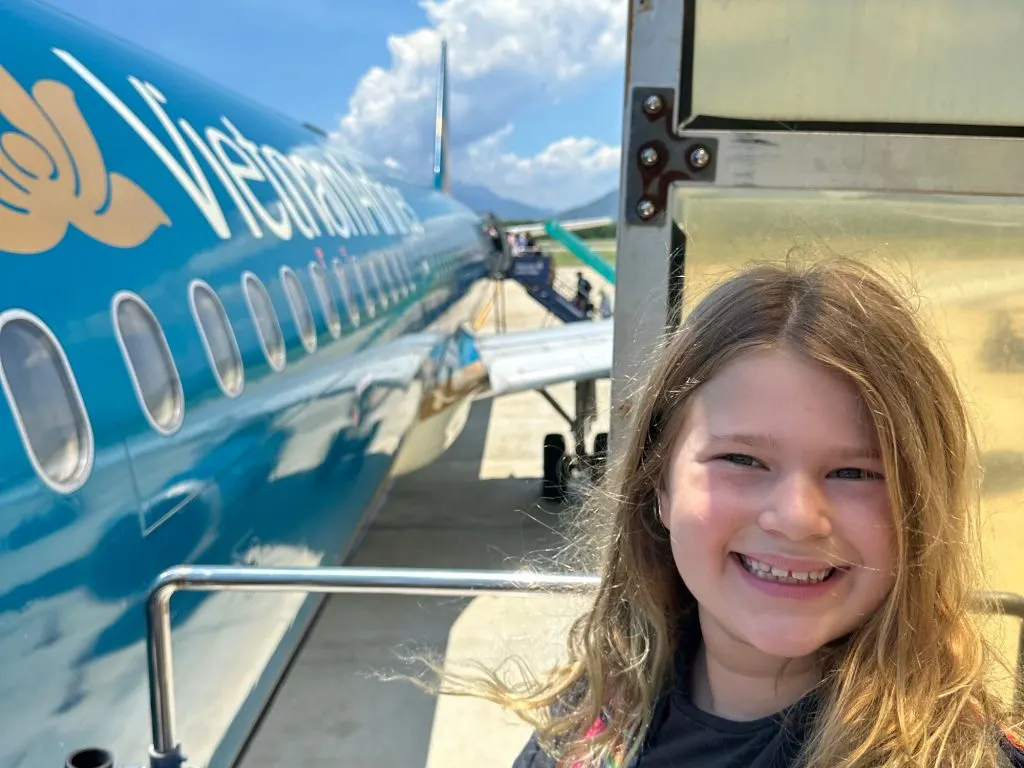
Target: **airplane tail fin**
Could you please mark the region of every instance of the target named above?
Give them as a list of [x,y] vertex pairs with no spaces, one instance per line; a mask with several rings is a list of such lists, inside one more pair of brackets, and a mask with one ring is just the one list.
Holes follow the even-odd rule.
[[433,188],[445,194],[450,194],[450,183],[448,163],[448,121],[447,98],[447,42],[442,39],[437,89],[435,123],[434,161],[433,165],[434,181]]

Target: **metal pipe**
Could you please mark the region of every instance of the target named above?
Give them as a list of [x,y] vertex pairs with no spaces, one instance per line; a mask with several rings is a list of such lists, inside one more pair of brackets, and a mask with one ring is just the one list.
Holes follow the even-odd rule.
[[[489,594],[525,595],[541,592],[573,592],[598,587],[599,577],[592,575],[550,574],[509,571],[481,571],[405,568],[178,566],[161,573],[151,589],[147,603],[147,635],[152,736],[151,768],[179,768],[185,760],[176,736],[170,616],[170,599],[176,591],[230,591],[462,596]],[[974,595],[971,610],[985,612],[998,612],[1024,619],[1024,596],[1008,593],[991,592]],[[1017,697],[1021,696],[1020,677],[1024,668],[1024,628],[1022,624],[1021,646],[1018,651]]]
[[147,603],[147,637],[152,735],[151,762],[152,768],[183,765],[184,759],[176,735],[170,615],[170,600],[176,591],[231,591],[463,596],[494,594],[525,595],[540,592],[572,592],[598,586],[599,577],[591,575],[547,574],[542,573],[401,568],[177,566],[162,573],[151,588]]
[[535,390],[552,406],[554,410],[566,420],[571,427],[574,426],[575,422],[574,418],[569,416],[567,412],[562,407],[545,388],[540,388]]

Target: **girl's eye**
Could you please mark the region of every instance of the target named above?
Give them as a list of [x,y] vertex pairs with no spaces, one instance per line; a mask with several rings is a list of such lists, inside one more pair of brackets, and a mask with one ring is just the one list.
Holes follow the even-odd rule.
[[740,466],[747,466],[752,467],[756,465],[761,465],[758,461],[749,455],[733,453],[728,453],[717,458],[719,458],[733,464]]
[[857,480],[883,479],[883,476],[879,473],[867,470],[856,468],[842,468],[831,473],[840,479]]

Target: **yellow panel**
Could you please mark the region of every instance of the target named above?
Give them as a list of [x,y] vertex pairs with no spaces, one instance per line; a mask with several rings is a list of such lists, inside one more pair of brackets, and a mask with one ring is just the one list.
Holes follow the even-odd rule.
[[1024,5],[1016,0],[826,0],[697,0],[693,86],[693,113],[698,114],[768,120],[863,121],[1024,125],[1024,103],[1011,96],[1019,91],[1019,75],[1024,69],[1024,46],[1019,45],[1024,28]]
[[[1024,200],[835,194],[707,190],[676,195],[676,216],[687,235],[685,312],[717,281],[753,260],[782,260],[790,253],[803,259],[831,253],[858,258],[915,287],[923,314],[944,343],[971,401],[982,442],[985,473],[982,514],[986,560],[993,590],[1024,593],[1024,229]],[[1007,618],[992,626],[1010,660],[1016,652],[1017,621]]]

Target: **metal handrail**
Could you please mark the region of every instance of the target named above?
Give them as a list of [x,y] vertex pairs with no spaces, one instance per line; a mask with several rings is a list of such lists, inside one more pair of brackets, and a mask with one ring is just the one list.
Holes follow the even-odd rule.
[[[162,573],[151,588],[147,602],[147,642],[152,738],[149,768],[181,768],[186,760],[176,734],[170,612],[170,598],[179,591],[233,591],[416,595],[453,597],[498,594],[521,596],[540,593],[570,593],[597,588],[600,579],[597,575],[540,573],[521,571],[486,571],[404,568],[319,567],[177,566]],[[1022,676],[1024,672],[1024,595],[1003,592],[984,592],[973,597],[972,610],[986,613],[1000,613],[1022,619],[1020,642],[1018,647],[1015,704],[1022,702]]]
[[475,596],[486,594],[526,595],[539,592],[572,592],[598,586],[599,577],[587,575],[405,568],[178,566],[160,575],[151,590],[147,603],[147,639],[152,737],[153,741],[150,753],[151,768],[180,768],[185,760],[181,744],[177,743],[169,602],[177,591],[223,591],[336,593],[453,596]]

